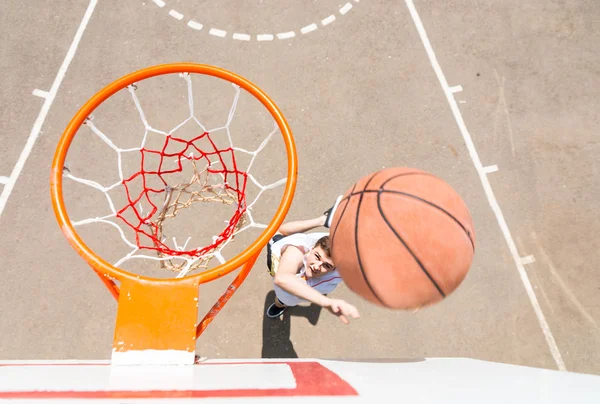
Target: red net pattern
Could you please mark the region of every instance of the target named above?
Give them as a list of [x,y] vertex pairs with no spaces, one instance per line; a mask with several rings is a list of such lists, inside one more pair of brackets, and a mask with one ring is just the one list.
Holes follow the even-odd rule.
[[[185,255],[193,257],[200,257],[217,248],[234,234],[236,227],[245,214],[247,207],[245,201],[248,173],[238,170],[233,148],[218,149],[207,131],[190,141],[167,135],[161,150],[140,149],[141,157],[141,167],[139,171],[122,181],[128,202],[116,215],[135,231],[136,244],[140,249],[153,250],[163,255],[175,257]],[[237,208],[226,227],[214,240],[212,244],[190,250],[182,250],[171,248],[162,241],[162,224],[167,206],[158,207],[153,201],[157,195],[175,191],[186,192],[187,186],[200,185],[202,189],[188,193],[188,202],[206,200],[201,193],[214,189],[214,185],[194,184],[202,181],[199,174],[190,183],[180,184],[174,187],[168,182],[170,178],[183,171],[182,160],[192,162],[197,175],[196,162],[205,161],[207,166],[205,174],[223,177],[222,190],[235,199]],[[150,211],[142,213],[138,207],[141,201],[150,205]],[[139,193],[135,193],[133,183],[141,180],[142,189]],[[158,158],[158,167],[148,167],[150,158]],[[208,140],[212,150],[203,150],[198,143],[206,145]],[[173,159],[176,163],[174,168],[168,168],[167,159]],[[163,188],[153,188],[150,184],[162,184]],[[219,160],[217,164],[211,162],[215,157]],[[129,219],[125,217],[126,212]]]

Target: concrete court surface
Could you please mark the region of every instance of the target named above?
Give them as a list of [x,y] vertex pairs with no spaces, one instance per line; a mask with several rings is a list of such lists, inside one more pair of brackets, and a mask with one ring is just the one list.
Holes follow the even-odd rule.
[[[383,167],[406,166],[427,170],[445,179],[465,198],[475,221],[477,241],[475,262],[463,285],[443,303],[417,313],[392,312],[372,306],[341,286],[334,294],[356,304],[362,317],[346,326],[332,316],[313,307],[296,308],[275,322],[262,315],[272,298],[263,254],[248,279],[198,341],[197,354],[213,358],[305,357],[360,359],[390,359],[432,357],[464,357],[600,375],[600,278],[596,272],[600,229],[597,204],[600,194],[598,158],[599,142],[600,35],[594,27],[600,20],[600,6],[591,1],[545,2],[463,0],[449,1],[270,1],[93,1],[21,2],[9,0],[2,5],[2,88],[0,168],[3,189],[0,216],[0,265],[3,271],[0,357],[4,359],[109,359],[116,303],[91,271],[66,242],[55,221],[49,198],[49,169],[55,146],[70,118],[89,97],[112,80],[149,65],[180,61],[206,63],[229,69],[255,82],[273,98],[290,122],[298,146],[300,176],[289,220],[317,216],[358,178]],[[232,278],[228,277],[200,288],[201,312],[209,308]],[[101,174],[110,168],[101,162],[96,167]]]

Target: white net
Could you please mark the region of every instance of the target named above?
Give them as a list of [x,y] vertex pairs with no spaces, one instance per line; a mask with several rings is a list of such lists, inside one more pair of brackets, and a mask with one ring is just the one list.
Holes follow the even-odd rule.
[[[209,263],[215,258],[219,264],[226,261],[223,250],[241,233],[249,229],[265,229],[269,223],[256,219],[253,213],[263,193],[286,184],[286,175],[266,184],[253,174],[256,161],[280,129],[271,117],[272,125],[263,133],[261,142],[251,149],[234,146],[232,125],[241,95],[248,94],[235,84],[229,83],[234,92],[225,123],[210,129],[196,116],[193,74],[183,73],[177,76],[185,82],[188,115],[171,130],[160,130],[150,124],[137,92],[146,81],[133,84],[124,89],[135,106],[136,114],[143,127],[143,133],[129,135],[138,137],[140,143],[132,147],[120,147],[92,116],[83,123],[95,136],[116,153],[117,180],[108,184],[78,174],[76,170],[65,167],[64,177],[102,193],[108,209],[107,213],[72,221],[75,228],[100,224],[116,229],[126,247],[125,252],[112,263],[116,268],[131,260],[153,260],[163,268],[175,273],[175,277],[182,277],[193,271],[209,267]],[[182,235],[178,226],[169,227],[168,223],[188,208],[209,203],[228,207],[226,220],[222,220],[223,226],[218,229],[201,228],[202,233],[211,232],[209,242],[203,242],[191,235]],[[199,228],[206,220],[199,216],[185,218],[187,222],[196,220]],[[252,196],[249,191],[251,184],[256,190]],[[186,137],[178,132],[194,133]],[[135,159],[136,164],[128,164]]]

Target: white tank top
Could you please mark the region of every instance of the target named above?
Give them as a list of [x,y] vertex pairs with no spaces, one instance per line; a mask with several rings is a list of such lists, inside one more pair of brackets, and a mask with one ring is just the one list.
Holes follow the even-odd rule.
[[308,278],[305,276],[306,266],[306,255],[319,239],[330,234],[326,232],[314,232],[312,233],[298,233],[287,236],[279,240],[271,245],[272,258],[273,264],[273,273],[276,272],[282,254],[286,247],[291,245],[300,249],[304,254],[303,260],[304,264],[297,275],[306,281],[308,285],[314,288],[323,294],[330,293],[342,280],[339,272],[335,270],[317,278]]

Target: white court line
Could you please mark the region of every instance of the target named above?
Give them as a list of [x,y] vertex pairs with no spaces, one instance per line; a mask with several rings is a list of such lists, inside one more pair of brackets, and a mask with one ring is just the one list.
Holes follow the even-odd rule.
[[4,176],[0,176],[0,184],[7,184],[9,180],[9,177]]
[[202,30],[203,26],[203,25],[193,20],[189,20],[187,24],[190,28],[197,30]]
[[341,8],[340,8],[339,12],[343,15],[344,15],[353,8],[352,4],[348,3],[347,3]]
[[7,201],[24,166],[41,131],[41,128],[44,122],[62,81],[71,62],[76,52],[79,43],[96,6],[98,0],[90,0],[90,2],[70,47],[51,87],[47,97],[44,102],[28,138],[26,143],[0,196],[0,218],[6,205]]
[[498,170],[498,166],[496,165],[491,165],[489,166],[483,167],[483,172],[487,174],[491,173],[499,171]]
[[450,87],[449,90],[451,93],[455,93],[463,91],[463,87],[461,85],[457,85],[457,86]]
[[184,16],[183,14],[173,9],[171,9],[168,14],[172,17],[178,20],[182,20]]
[[317,29],[317,25],[313,23],[314,24],[311,24],[302,28],[301,30],[302,34],[305,34],[313,31]]
[[278,33],[277,35],[278,39],[286,39],[290,38],[295,37],[295,32],[293,31],[288,31],[290,32]]
[[274,36],[270,34],[260,34],[258,35],[257,36],[257,41],[272,41],[274,38]]
[[336,18],[335,15],[331,15],[321,21],[322,25],[325,26],[335,21]]
[[453,96],[449,86],[433,50],[422,22],[412,0],[404,0],[407,6],[428,55],[431,64],[437,76],[469,151],[470,155],[481,181],[491,207],[496,217],[518,270],[520,277],[538,320],[552,355],[559,370],[566,371],[565,365],[558,347],[538,301],[522,262],[512,237],[489,182],[486,175],[470,135],[467,129],[457,104]]
[[536,261],[534,256],[532,255],[528,255],[530,256],[522,257],[521,259],[521,263],[524,265],[530,264],[535,262]]
[[34,89],[32,93],[35,96],[42,98],[47,98],[48,96],[48,92],[42,90],[36,89]]
[[[278,39],[288,39],[296,36],[295,30],[290,31],[286,31],[276,34]],[[338,10],[342,16],[347,14],[354,6],[349,1],[342,6]],[[272,34],[258,34],[255,38],[259,41],[273,41],[275,36]],[[318,29],[317,25],[314,23],[300,29],[301,34],[306,34]],[[204,25],[191,19],[187,24],[190,28],[199,31],[203,28]],[[322,26],[327,26],[336,20],[336,16],[332,14],[322,20],[321,21]],[[184,16],[183,14],[173,9],[168,12],[170,16],[178,20],[182,20]],[[248,38],[245,34],[235,34],[233,39],[237,40],[248,41],[253,37]],[[153,3],[160,8],[164,8],[166,5],[165,1],[161,0],[152,0]],[[226,35],[215,34],[209,31],[209,34],[220,37],[225,37]],[[226,31],[216,30],[220,33],[226,33]],[[355,3],[359,3],[360,0],[354,0]]]
[[221,37],[225,37],[227,33],[226,31],[214,28],[212,28],[209,30],[209,34],[214,36]]
[[239,40],[248,41],[251,39],[251,36],[247,34],[235,33],[232,35],[233,39]]

